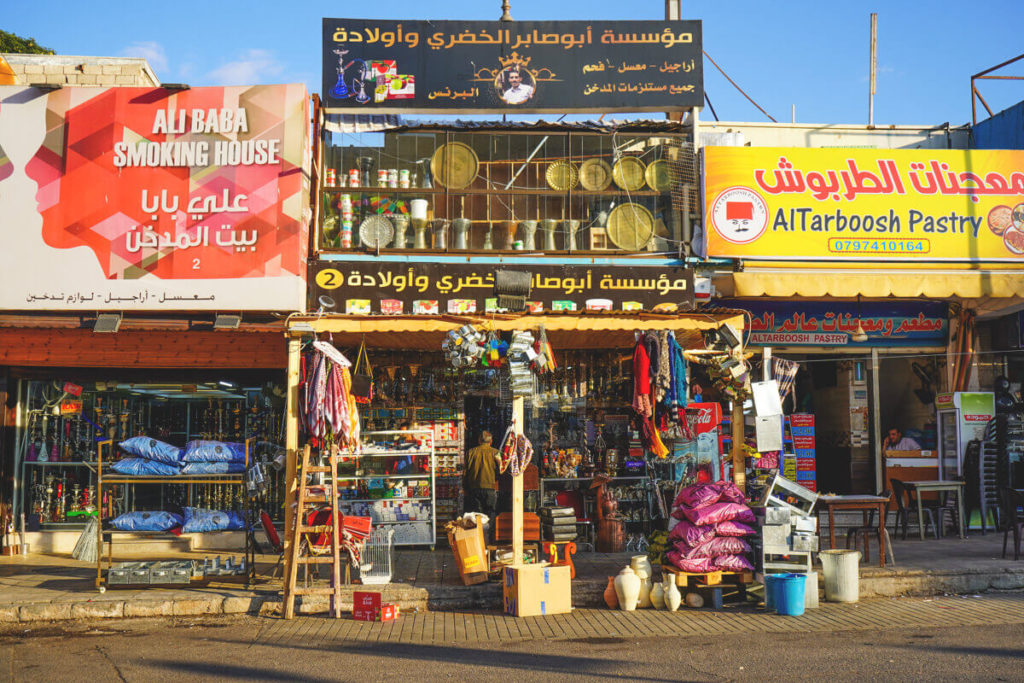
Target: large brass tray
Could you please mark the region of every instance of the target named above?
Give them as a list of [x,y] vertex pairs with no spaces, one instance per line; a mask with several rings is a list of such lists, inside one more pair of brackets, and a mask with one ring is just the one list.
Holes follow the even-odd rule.
[[639,251],[647,245],[654,232],[654,222],[653,217],[649,210],[641,205],[633,203],[626,203],[615,207],[609,214],[607,224],[607,236],[612,243],[620,249],[628,251]]
[[612,183],[612,169],[610,165],[602,159],[596,158],[590,158],[582,162],[579,170],[580,184],[585,190],[592,191],[603,191]]
[[643,187],[645,180],[645,165],[640,159],[630,156],[623,156],[614,164],[613,171],[613,178],[617,186],[626,191],[635,191],[639,190]]
[[479,163],[478,157],[472,148],[462,142],[450,142],[437,149],[431,159],[431,172],[435,180],[442,185],[451,189],[463,189],[469,186],[477,175]]

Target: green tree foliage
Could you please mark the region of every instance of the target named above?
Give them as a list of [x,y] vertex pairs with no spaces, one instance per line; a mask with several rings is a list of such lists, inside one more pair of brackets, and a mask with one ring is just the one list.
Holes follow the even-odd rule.
[[34,38],[23,38],[15,34],[0,30],[0,53],[39,54],[47,54],[52,55],[57,53],[53,50],[39,45]]

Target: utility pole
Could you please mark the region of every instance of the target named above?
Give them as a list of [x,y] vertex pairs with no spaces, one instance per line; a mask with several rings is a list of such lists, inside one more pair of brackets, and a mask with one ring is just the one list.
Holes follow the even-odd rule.
[[877,33],[877,13],[871,13],[870,18],[870,66],[869,89],[869,98],[868,123],[869,127],[874,127],[874,96],[876,92],[876,76],[877,66],[876,55]]

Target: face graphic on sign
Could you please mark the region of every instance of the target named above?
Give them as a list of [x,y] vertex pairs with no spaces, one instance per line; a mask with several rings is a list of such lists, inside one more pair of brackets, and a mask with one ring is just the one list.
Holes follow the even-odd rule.
[[495,89],[500,99],[510,105],[520,105],[530,100],[535,92],[536,79],[530,71],[515,64],[502,70],[495,79]]
[[745,187],[732,187],[720,193],[713,202],[711,216],[713,228],[727,241],[739,244],[752,242],[761,236],[766,230],[768,221],[768,212],[766,204],[759,194]]

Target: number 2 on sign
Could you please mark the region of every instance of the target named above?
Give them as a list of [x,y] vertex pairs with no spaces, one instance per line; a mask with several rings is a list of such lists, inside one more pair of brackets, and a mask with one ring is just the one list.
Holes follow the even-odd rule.
[[197,271],[200,267],[200,259],[198,258],[193,258],[192,263],[192,269]]

